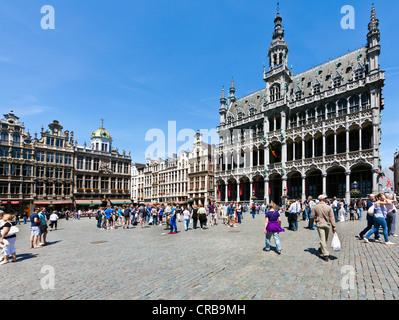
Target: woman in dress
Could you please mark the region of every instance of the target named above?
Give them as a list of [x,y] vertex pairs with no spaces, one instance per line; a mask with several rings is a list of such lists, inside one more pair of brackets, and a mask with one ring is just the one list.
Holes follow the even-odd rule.
[[281,220],[280,213],[275,209],[276,207],[274,203],[271,203],[269,207],[271,209],[265,214],[265,218],[264,233],[266,234],[264,251],[269,252],[270,250],[270,242],[271,236],[273,236],[276,246],[276,248],[277,254],[281,254],[281,249],[282,251],[281,244],[279,238],[279,233],[281,232],[285,232],[285,231],[281,226]]

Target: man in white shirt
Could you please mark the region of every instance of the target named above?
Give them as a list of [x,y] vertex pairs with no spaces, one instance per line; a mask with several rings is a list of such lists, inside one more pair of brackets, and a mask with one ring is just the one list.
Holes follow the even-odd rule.
[[333,198],[332,206],[334,214],[335,220],[335,222],[338,222],[339,218],[338,220],[338,202],[336,197]]
[[301,205],[301,199],[298,198],[297,201],[292,203],[289,209],[289,215],[288,217],[289,227],[288,229],[293,231],[297,231],[298,227],[298,217],[302,210]]

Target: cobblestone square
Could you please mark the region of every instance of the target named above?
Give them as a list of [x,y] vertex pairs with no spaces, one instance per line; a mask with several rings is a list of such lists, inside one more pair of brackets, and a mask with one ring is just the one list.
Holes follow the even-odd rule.
[[[96,220],[85,218],[78,220],[59,220],[58,231],[50,231],[48,235],[49,244],[39,249],[29,249],[30,224],[21,224],[16,245],[18,262],[1,265],[0,282],[2,288],[8,288],[0,293],[1,299],[10,300],[24,299],[59,300],[132,300],[283,300],[390,300],[399,298],[398,238],[389,238],[397,245],[389,246],[376,242],[366,244],[354,237],[366,226],[366,221],[341,222],[336,225],[343,248],[338,252],[330,251],[331,260],[325,263],[318,255],[319,240],[317,232],[306,229],[307,222],[300,220],[298,232],[288,231],[280,234],[282,254],[276,255],[272,239],[272,252],[264,252],[263,215],[256,215],[255,219],[245,212],[243,222],[236,228],[228,228],[220,222],[217,226],[210,226],[205,230],[200,229],[184,231],[183,222],[178,223],[178,234],[169,235],[164,226],[150,226],[143,229],[138,226],[130,229],[100,230],[96,228]],[[42,284],[48,276],[49,267],[54,269],[54,289],[43,289]],[[342,279],[350,279],[348,270],[354,270],[354,289],[344,289],[341,285]],[[286,229],[288,225],[284,216],[282,226]]]

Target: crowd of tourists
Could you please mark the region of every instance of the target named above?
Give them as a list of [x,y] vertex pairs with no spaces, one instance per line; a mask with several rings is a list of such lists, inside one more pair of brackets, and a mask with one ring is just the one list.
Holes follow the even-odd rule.
[[[374,242],[382,242],[388,245],[394,245],[388,237],[397,237],[396,230],[396,212],[399,208],[396,195],[386,194],[370,194],[367,200],[355,199],[348,202],[343,199],[334,198],[330,200],[324,195],[320,195],[316,200],[310,197],[303,202],[299,198],[295,201],[288,201],[280,207],[272,202],[268,204],[253,203],[249,206],[238,202],[219,204],[212,202],[208,205],[191,205],[163,204],[126,206],[110,208],[110,206],[88,211],[49,212],[44,208],[36,208],[29,218],[22,216],[24,224],[30,222],[30,249],[40,249],[47,244],[48,231],[57,230],[58,220],[62,217],[79,220],[81,216],[87,216],[97,220],[97,229],[110,230],[118,228],[128,229],[135,225],[144,228],[151,226],[165,226],[170,234],[178,234],[177,222],[183,222],[184,231],[199,229],[203,230],[216,225],[220,222],[231,229],[242,223],[245,211],[249,213],[248,218],[255,219],[257,215],[264,215],[265,246],[263,250],[267,252],[271,251],[270,241],[272,236],[276,245],[276,253],[281,254],[282,248],[279,233],[287,231],[281,227],[283,214],[287,219],[288,225],[287,229],[294,232],[298,230],[298,221],[302,220],[306,222],[309,230],[317,230],[320,238],[320,247],[318,251],[323,260],[329,261],[329,253],[327,244],[330,230],[336,234],[336,225],[340,222],[360,220],[366,215],[367,226],[356,237],[366,243],[370,243],[369,238],[374,235]],[[17,261],[15,246],[18,230],[17,225],[21,224],[20,217],[0,211],[0,264],[4,264]],[[383,240],[379,237],[382,230]]]
[[192,229],[199,229],[204,230],[208,227],[213,226],[218,224],[218,220],[222,220],[222,224],[233,228],[237,227],[236,223],[240,224],[243,218],[243,213],[249,208],[235,202],[217,205],[213,202],[209,205],[204,206],[201,204],[185,205],[181,206],[173,203],[169,204],[160,204],[148,205],[142,204],[134,206],[112,207],[111,206],[99,208],[95,214],[95,218],[97,221],[97,228],[104,230],[111,230],[122,226],[123,229],[133,226],[139,226],[143,228],[150,226],[160,226],[165,225],[170,230],[169,234],[178,234],[176,222],[184,222],[184,231],[188,232],[191,220],[193,225]]

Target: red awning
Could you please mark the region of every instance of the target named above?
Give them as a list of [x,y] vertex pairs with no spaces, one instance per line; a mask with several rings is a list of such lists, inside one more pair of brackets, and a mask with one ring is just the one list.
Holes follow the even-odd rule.
[[9,202],[6,201],[2,201],[2,204],[5,205]]
[[38,205],[49,205],[50,204],[49,200],[48,202],[46,201],[38,201],[33,204]]
[[11,201],[11,204],[13,205],[17,205],[21,202],[17,201]]

